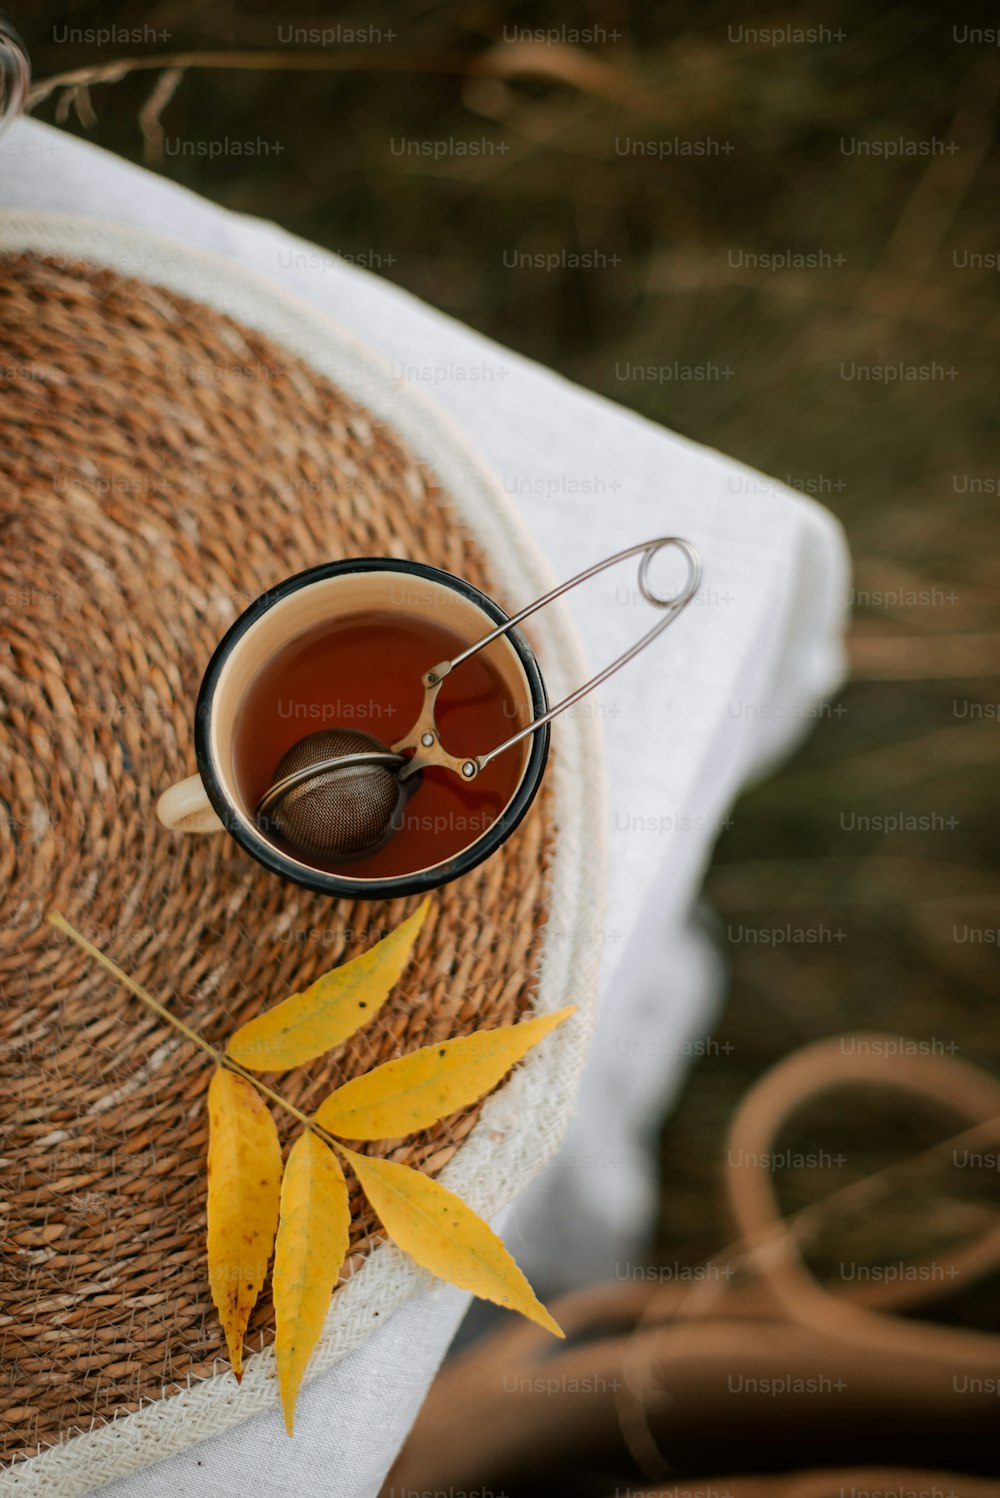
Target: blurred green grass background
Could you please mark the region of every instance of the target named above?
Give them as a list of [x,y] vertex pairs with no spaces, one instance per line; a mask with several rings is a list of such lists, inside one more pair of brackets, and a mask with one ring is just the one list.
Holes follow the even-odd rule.
[[[222,160],[163,154],[155,168],[230,208],[264,217],[372,268],[466,323],[645,415],[817,495],[846,525],[856,562],[852,683],[791,764],[740,800],[710,870],[707,891],[732,983],[710,1054],[695,1063],[663,1138],[662,1261],[691,1264],[719,1250],[729,1231],[719,1188],[726,1124],[743,1091],[772,1062],[811,1039],[863,1027],[911,1038],[1000,1072],[995,1004],[1000,900],[996,851],[1000,562],[996,422],[998,160],[994,145],[1000,52],[974,36],[997,22],[989,7],[844,3],[819,12],[784,8],[751,17],[736,3],[577,7],[434,1],[276,12],[264,5],[165,0],[104,6],[38,0],[18,15],[39,77],[149,51],[258,49],[349,54],[348,72],[189,71],[162,115],[168,138],[265,140],[281,150]],[[846,1155],[843,1169],[781,1171],[782,1200],[793,1208],[939,1139],[955,1125],[881,1093],[841,1095],[804,1113],[788,1143]],[[826,1257],[900,1258],[986,1223],[995,1212],[996,1175],[942,1168],[843,1228]],[[88,138],[141,162],[140,112],[157,75],[144,73],[92,91]],[[393,155],[392,139],[493,141],[497,154],[433,160]],[[507,269],[503,253],[601,252],[599,269]],[[940,377],[887,384],[844,379],[842,365],[938,365]],[[731,368],[729,379],[653,384],[634,375],[635,366],[674,363]],[[714,155],[619,155],[616,140],[732,142]],[[319,49],[286,37],[330,26],[367,28],[372,45]],[[892,833],[845,829],[852,816],[901,815],[954,823]],[[842,930],[844,938],[801,947],[746,936],[786,927]],[[95,45],[70,33],[101,25],[145,29],[140,45]],[[995,1322],[1000,1295],[973,1294],[956,1306],[962,1319]],[[747,39],[757,27],[819,29],[812,43]],[[863,157],[844,142],[908,141],[917,153]],[[567,27],[564,44],[530,43],[524,30]],[[805,264],[775,270],[750,258],[790,252]]]

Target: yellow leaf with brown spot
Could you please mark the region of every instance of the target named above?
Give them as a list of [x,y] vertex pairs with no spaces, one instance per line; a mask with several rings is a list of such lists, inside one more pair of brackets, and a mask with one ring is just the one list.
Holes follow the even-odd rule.
[[249,1082],[222,1066],[215,1071],[208,1092],[209,1132],[207,1213],[208,1225],[208,1268],[211,1291],[225,1332],[232,1369],[239,1381],[242,1376],[242,1346],[248,1320],[263,1283],[277,1227],[282,1164],[281,1149],[276,1126],[263,1100]]
[[359,1154],[343,1146],[338,1146],[357,1176],[365,1193],[390,1238],[425,1270],[479,1297],[517,1311],[561,1338],[563,1333],[544,1306],[537,1299],[529,1283],[497,1235],[458,1196],[419,1171],[391,1162]]
[[292,1435],[297,1394],[309,1359],[321,1332],[333,1289],[348,1249],[350,1221],[348,1192],[341,1165],[329,1147],[311,1131],[304,1132],[289,1153],[281,1188],[280,1215],[272,1280],[276,1325],[276,1362],[287,1433]]
[[309,1061],[345,1039],[375,1016],[404,970],[430,905],[426,899],[415,913],[368,951],[320,977],[302,992],[294,994],[241,1027],[228,1042],[227,1053],[242,1066],[253,1071],[283,1070]]
[[534,1045],[572,1013],[575,1005],[516,1024],[480,1032],[421,1048],[401,1058],[386,1063],[343,1085],[322,1103],[314,1118],[329,1133],[349,1139],[374,1140],[399,1137],[428,1126],[485,1095]]

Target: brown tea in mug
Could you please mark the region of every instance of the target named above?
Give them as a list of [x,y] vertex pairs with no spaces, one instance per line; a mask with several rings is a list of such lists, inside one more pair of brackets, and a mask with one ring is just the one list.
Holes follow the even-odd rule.
[[[424,696],[422,676],[428,669],[459,654],[471,642],[427,615],[386,610],[345,616],[310,629],[278,650],[250,682],[237,713],[233,746],[235,778],[242,801],[251,814],[273,779],[275,767],[289,748],[309,733],[338,726],[369,733],[389,747],[409,733],[419,716]],[[338,861],[316,853],[302,854],[274,837],[275,845],[313,867],[346,877],[377,878],[394,877],[430,867],[454,856],[482,836],[503,812],[519,784],[528,749],[520,743],[486,766],[471,784],[443,767],[428,767],[397,815],[398,829],[385,845],[369,853]],[[472,756],[493,749],[531,718],[528,707],[517,702],[489,658],[499,644],[471,658],[446,679],[436,700],[436,720],[442,745],[455,756]]]

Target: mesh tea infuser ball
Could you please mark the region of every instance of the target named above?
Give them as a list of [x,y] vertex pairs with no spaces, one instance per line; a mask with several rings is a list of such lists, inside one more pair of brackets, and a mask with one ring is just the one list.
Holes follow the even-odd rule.
[[304,851],[346,857],[373,851],[385,838],[405,791],[396,773],[400,758],[369,734],[348,728],[321,729],[296,742],[282,757],[275,769],[272,787],[258,805],[257,820],[262,829],[278,831],[289,843]]

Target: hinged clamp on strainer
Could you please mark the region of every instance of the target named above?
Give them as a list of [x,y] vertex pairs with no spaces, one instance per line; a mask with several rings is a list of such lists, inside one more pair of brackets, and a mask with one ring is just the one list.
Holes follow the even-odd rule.
[[[300,848],[334,857],[352,857],[380,846],[395,829],[393,823],[408,783],[423,769],[441,766],[470,783],[492,761],[580,700],[638,654],[667,628],[697,593],[703,575],[700,559],[692,544],[679,537],[664,537],[632,546],[600,562],[547,593],[450,660],[435,665],[423,675],[424,701],[414,727],[389,749],[373,736],[344,728],[325,729],[309,735],[290,748],[276,767],[274,780],[257,805],[257,820],[264,830],[274,829]],[[451,672],[556,598],[609,567],[642,553],[637,582],[643,599],[665,615],[645,635],[598,674],[539,717],[484,754],[464,758],[449,754],[441,743],[435,719],[436,697]],[[677,594],[662,598],[650,587],[649,570],[656,555],[667,546],[681,550],[689,567],[685,584]]]

